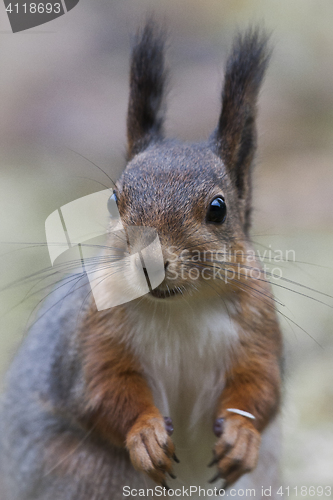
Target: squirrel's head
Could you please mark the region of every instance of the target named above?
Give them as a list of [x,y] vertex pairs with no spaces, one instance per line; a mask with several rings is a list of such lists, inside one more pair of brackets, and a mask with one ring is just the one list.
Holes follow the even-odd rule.
[[[227,261],[226,253],[233,254],[240,249],[246,250],[251,219],[251,176],[256,147],[256,112],[258,95],[268,61],[267,37],[256,30],[251,29],[242,36],[237,36],[227,63],[222,94],[222,107],[217,127],[207,142],[192,145],[164,138],[163,132],[166,77],[164,58],[165,37],[156,27],[150,20],[136,38],[132,53],[130,80],[130,92],[127,123],[128,149],[128,165],[119,181],[115,192],[118,208],[124,227],[142,226],[156,228],[162,248],[166,276],[164,282],[155,293],[156,298],[166,296],[166,290],[185,289],[191,268],[203,269],[204,265],[215,266],[216,252]],[[203,252],[210,252],[209,264],[202,259]],[[172,284],[171,273],[178,274]],[[179,273],[182,267],[182,278]]]

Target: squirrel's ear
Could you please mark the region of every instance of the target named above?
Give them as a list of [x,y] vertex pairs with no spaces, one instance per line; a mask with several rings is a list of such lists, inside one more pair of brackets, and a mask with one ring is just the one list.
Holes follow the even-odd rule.
[[143,150],[152,142],[162,138],[162,131],[164,119],[163,100],[166,83],[166,73],[164,59],[165,34],[161,30],[157,28],[152,19],[149,19],[144,28],[137,33],[132,50],[130,73],[130,90],[127,120],[128,159],[130,159],[136,154]]
[[270,56],[270,51],[267,46],[268,39],[266,35],[258,30],[249,29],[243,36],[239,35],[236,39],[226,65],[225,80],[222,95],[222,109],[218,125],[213,137],[215,147],[219,156],[222,158],[236,188],[240,202],[245,231],[247,231],[250,225],[251,199],[251,169],[256,148],[256,126],[255,122],[258,94]]

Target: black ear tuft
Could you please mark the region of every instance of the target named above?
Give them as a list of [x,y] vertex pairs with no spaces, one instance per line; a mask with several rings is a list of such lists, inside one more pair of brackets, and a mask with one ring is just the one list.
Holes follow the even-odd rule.
[[232,51],[227,61],[224,86],[222,94],[222,109],[217,129],[214,135],[215,146],[218,153],[224,161],[226,166],[237,189],[240,202],[243,207],[244,229],[248,230],[250,223],[251,201],[251,169],[256,148],[256,127],[255,123],[258,93],[268,64],[271,52],[268,48],[268,37],[258,29],[251,28],[243,35],[238,35],[234,43]]
[[164,118],[163,107],[163,100],[166,83],[166,74],[164,58],[164,50],[166,35],[155,24],[153,20],[149,19],[146,23],[145,27],[140,31],[135,38],[132,51],[130,77],[130,91],[127,122],[128,154],[129,160],[136,154],[143,150],[152,142],[162,138],[163,118]]

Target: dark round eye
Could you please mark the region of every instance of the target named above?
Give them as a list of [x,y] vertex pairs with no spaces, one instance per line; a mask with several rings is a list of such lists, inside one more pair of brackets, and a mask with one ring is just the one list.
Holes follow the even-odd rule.
[[206,218],[207,222],[218,223],[216,224],[221,224],[225,221],[227,214],[227,208],[225,202],[222,197],[215,197],[210,204],[207,214]]
[[117,199],[115,191],[109,199],[108,198],[107,207],[109,212],[112,218],[117,218],[119,217],[119,214],[117,206]]

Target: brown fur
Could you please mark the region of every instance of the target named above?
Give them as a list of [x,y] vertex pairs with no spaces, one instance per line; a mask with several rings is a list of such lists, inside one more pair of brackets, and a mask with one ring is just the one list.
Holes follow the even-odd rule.
[[[132,54],[128,120],[128,164],[116,187],[117,204],[124,229],[122,237],[110,231],[107,249],[103,255],[106,276],[112,267],[112,250],[116,247],[118,255],[138,252],[143,243],[139,236],[129,238],[132,226],[156,229],[161,245],[165,268],[165,278],[157,288],[159,296],[150,293],[131,302],[102,311],[97,310],[92,300],[68,303],[66,311],[56,309],[55,323],[52,310],[33,331],[20,361],[13,368],[7,398],[4,426],[11,430],[6,449],[12,469],[19,471],[26,482],[21,488],[21,493],[7,497],[22,500],[103,500],[122,498],[120,486],[145,484],[135,469],[163,486],[176,461],[175,448],[163,418],[169,416],[176,420],[174,439],[189,462],[189,480],[205,484],[206,448],[210,449],[215,418],[224,420],[215,442],[213,465],[218,466],[215,479],[223,478],[227,487],[258,466],[264,484],[265,457],[260,457],[260,443],[278,411],[281,398],[281,371],[282,341],[268,279],[258,263],[248,257],[253,251],[249,236],[251,206],[251,174],[256,146],[255,118],[258,94],[268,59],[265,37],[252,30],[237,39],[227,65],[220,118],[217,129],[207,143],[185,144],[163,138],[163,94],[165,87],[164,38],[150,20],[138,36]],[[212,201],[218,197],[225,201],[227,213],[224,222],[216,223],[209,218]],[[22,439],[35,456],[26,463],[24,453],[14,454],[19,445],[17,427]],[[250,412],[256,419],[228,412],[228,407]],[[271,456],[273,473],[268,477],[277,477],[275,457]],[[101,279],[99,285],[107,298],[110,291]],[[173,414],[162,414],[163,405],[169,405]],[[194,281],[192,271],[198,271],[201,277]],[[79,308],[81,314],[76,322],[72,319]],[[31,466],[35,474],[23,475]],[[67,497],[58,497],[64,486]],[[211,279],[216,270],[224,275]],[[30,410],[26,414],[20,409],[23,404]],[[40,424],[28,432],[37,420]],[[222,251],[220,260],[213,256]],[[131,286],[131,273],[127,285]]]

